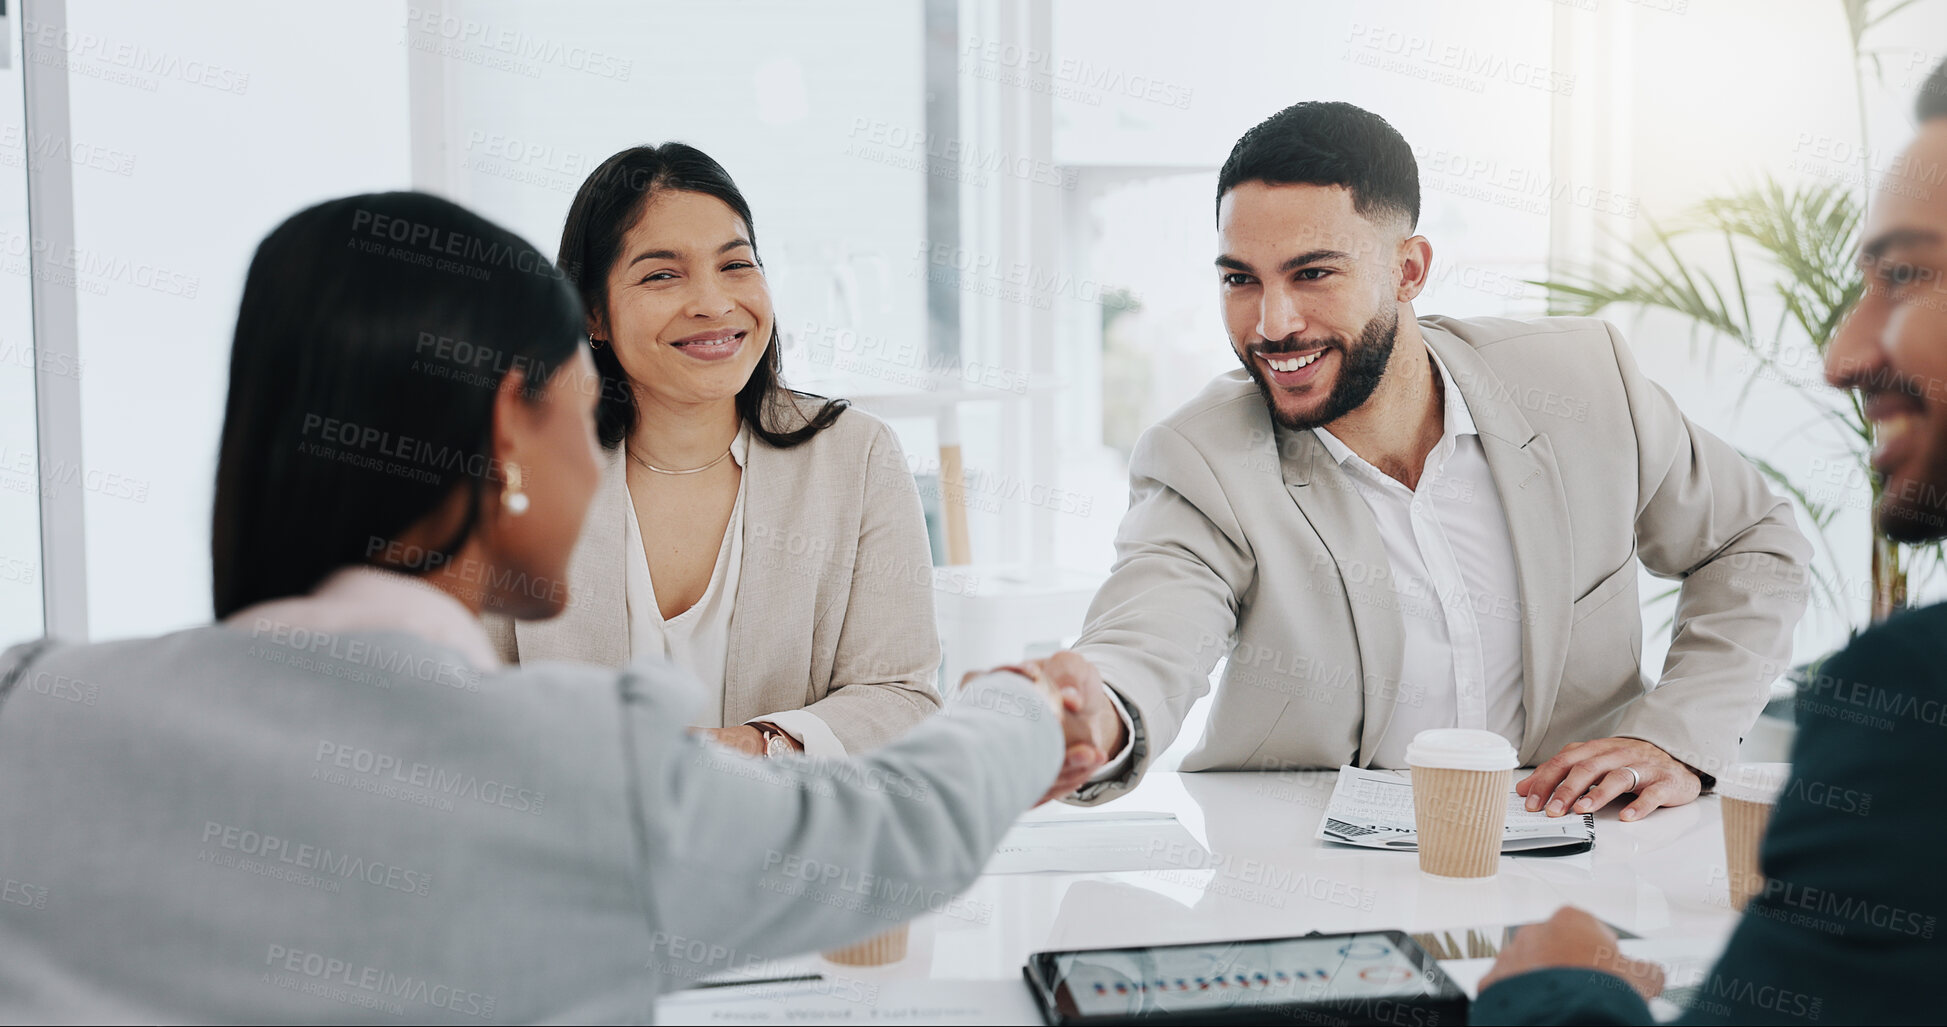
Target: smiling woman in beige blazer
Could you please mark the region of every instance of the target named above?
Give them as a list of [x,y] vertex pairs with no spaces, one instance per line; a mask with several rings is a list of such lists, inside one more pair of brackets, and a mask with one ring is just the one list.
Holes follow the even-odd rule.
[[621,150],[590,175],[573,202],[563,234],[559,262],[584,299],[604,389],[598,416],[605,471],[566,582],[568,610],[547,623],[488,620],[500,656],[510,661],[566,660],[617,666],[651,655],[682,665],[715,691],[697,726],[724,744],[754,754],[798,751],[838,757],[889,741],[940,706],[933,680],[941,655],[933,616],[929,546],[917,492],[898,442],[886,424],[845,404],[784,387],[775,318],[746,201],[722,166],[692,146],[670,144]]

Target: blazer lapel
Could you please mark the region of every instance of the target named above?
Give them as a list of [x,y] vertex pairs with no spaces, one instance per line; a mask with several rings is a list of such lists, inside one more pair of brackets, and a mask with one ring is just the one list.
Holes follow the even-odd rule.
[[1352,624],[1363,689],[1359,706],[1362,712],[1359,765],[1368,766],[1392,715],[1403,660],[1404,628],[1390,587],[1390,561],[1370,510],[1352,482],[1311,431],[1294,432],[1278,429],[1276,434],[1286,489],[1331,555]]
[[622,446],[603,451],[606,462],[601,483],[586,518],[568,569],[569,603],[560,616],[544,621],[516,621],[515,632],[522,661],[565,660],[615,667],[626,666],[630,659],[625,567],[629,494]]
[[1421,324],[1425,339],[1446,365],[1475,422],[1491,474],[1502,501],[1515,554],[1523,615],[1523,689],[1525,736],[1519,757],[1523,765],[1533,764],[1558,694],[1566,659],[1571,610],[1571,528],[1561,477],[1549,438],[1534,432],[1502,383],[1471,345],[1441,330]]
[[804,522],[794,511],[798,489],[784,477],[791,473],[795,463],[752,431],[749,441],[744,469],[743,556],[731,616],[724,674],[722,724],[733,725],[783,709],[796,709],[804,704],[803,692],[783,697],[766,692],[767,683],[774,689],[791,683],[766,680],[760,655],[767,645],[791,644],[774,637],[781,631],[789,631],[795,621],[787,604],[812,602],[807,590],[764,586],[766,559],[752,555],[771,552],[758,548],[768,543],[770,531]]

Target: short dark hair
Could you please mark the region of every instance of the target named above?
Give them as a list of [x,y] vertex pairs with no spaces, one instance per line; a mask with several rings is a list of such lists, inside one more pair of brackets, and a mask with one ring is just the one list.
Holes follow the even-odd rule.
[[306,593],[340,567],[374,563],[375,544],[395,538],[464,491],[466,513],[453,536],[413,565],[421,571],[439,567],[454,555],[476,527],[489,480],[500,479],[493,451],[493,416],[499,385],[509,370],[521,369],[528,401],[538,400],[549,377],[583,345],[584,312],[577,297],[546,257],[513,233],[443,198],[397,191],[328,201],[292,215],[261,242],[248,270],[236,324],[217,470],[212,539],[214,610],[218,620],[258,602]]
[[1936,118],[1947,117],[1947,60],[1943,60],[1932,72],[1920,89],[1916,101],[1916,121],[1925,122]]
[[[617,152],[591,173],[579,189],[566,218],[557,260],[590,312],[605,316],[608,300],[608,275],[621,255],[624,236],[633,228],[657,190],[677,190],[712,196],[729,206],[743,222],[755,254],[757,243],[751,207],[726,170],[703,151],[678,141],[656,146],[636,146]],[[736,397],[736,406],[745,424],[764,442],[782,449],[801,444],[832,424],[849,404],[847,400],[831,400],[787,388],[782,381],[781,337],[774,320],[768,350]],[[633,432],[638,418],[634,391],[611,343],[594,348],[595,363],[603,378],[598,413],[598,434],[604,447],[614,449]]]
[[1382,117],[1345,102],[1306,101],[1288,107],[1248,130],[1235,144],[1220,173],[1217,194],[1219,207],[1225,194],[1242,183],[1338,185],[1348,188],[1356,211],[1370,219],[1380,216],[1403,216],[1416,228],[1421,205],[1416,161],[1406,140]]

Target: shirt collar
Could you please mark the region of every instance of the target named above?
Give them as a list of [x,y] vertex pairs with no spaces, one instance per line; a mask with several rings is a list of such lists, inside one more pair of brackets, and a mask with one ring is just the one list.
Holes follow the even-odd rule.
[[476,616],[456,598],[421,578],[368,565],[354,565],[337,569],[309,594],[257,603],[226,618],[227,623],[250,625],[259,620],[326,633],[362,631],[400,631],[459,651],[474,667],[485,670],[501,666],[488,635]]
[[[1444,420],[1442,442],[1467,435],[1477,435],[1478,431],[1464,399],[1454,382],[1444,362],[1430,345],[1427,350],[1437,371],[1443,392]],[[1323,426],[1311,429],[1337,464],[1345,467],[1350,459],[1365,462]]]

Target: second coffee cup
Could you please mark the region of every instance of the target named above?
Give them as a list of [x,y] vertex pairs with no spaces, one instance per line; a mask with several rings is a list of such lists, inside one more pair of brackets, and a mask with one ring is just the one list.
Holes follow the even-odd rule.
[[1484,878],[1496,875],[1517,756],[1512,746],[1502,736],[1486,730],[1456,729],[1430,729],[1416,734],[1405,755],[1411,769],[1420,870],[1435,876],[1455,878]]

